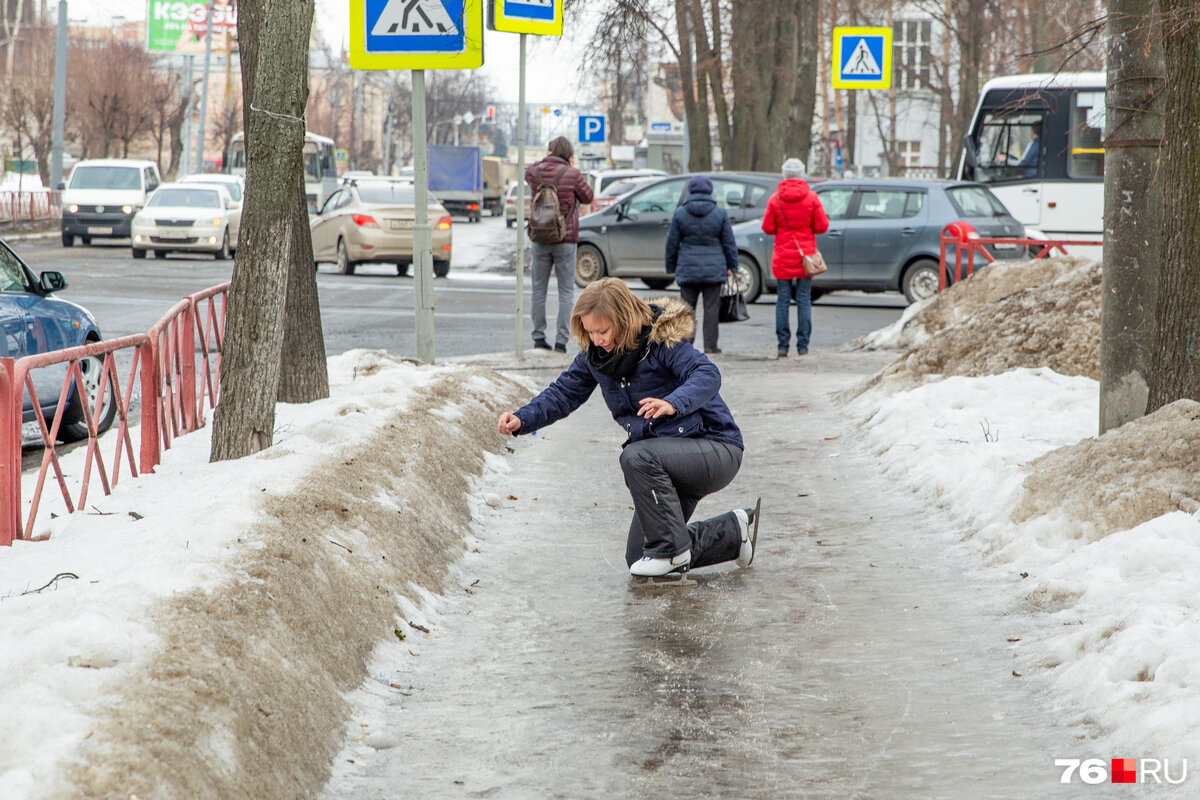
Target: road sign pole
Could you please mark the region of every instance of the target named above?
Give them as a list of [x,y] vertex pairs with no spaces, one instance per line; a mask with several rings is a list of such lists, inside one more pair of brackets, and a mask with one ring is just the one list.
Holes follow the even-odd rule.
[[412,73],[412,134],[415,187],[415,219],[413,231],[415,289],[414,294],[415,329],[418,359],[432,365],[435,356],[434,341],[432,274],[432,233],[428,215],[428,173],[426,131],[426,99],[424,70],[414,69]]
[[526,56],[526,34],[520,33],[518,123],[517,127],[518,145],[518,188],[516,200],[517,204],[517,247],[515,271],[516,275],[515,328],[515,352],[517,359],[523,359],[523,282],[525,239],[525,200],[527,189],[525,178],[526,113],[525,80]]
[[51,190],[57,190],[63,179],[63,166],[66,77],[68,29],[68,10],[66,0],[60,0],[58,7],[58,21],[56,47],[52,123]]

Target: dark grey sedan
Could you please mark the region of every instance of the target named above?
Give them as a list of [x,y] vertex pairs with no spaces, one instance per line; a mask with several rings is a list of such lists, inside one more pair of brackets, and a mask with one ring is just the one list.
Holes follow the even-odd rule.
[[[686,186],[691,174],[664,177],[622,197],[610,207],[581,218],[576,266],[576,283],[583,287],[604,276],[641,278],[646,285],[656,289],[665,288],[674,280],[665,270],[665,244],[671,217],[686,195]],[[704,174],[713,181],[716,204],[726,210],[733,224],[762,217],[769,197],[775,191],[779,178],[777,174],[712,172]]]
[[[1024,237],[1024,228],[989,190],[983,185],[943,180],[851,179],[825,181],[813,184],[830,220],[829,230],[817,237],[817,244],[830,269],[813,279],[813,297],[833,290],[901,291],[910,303],[936,294],[939,283],[939,253],[941,229],[954,221],[967,221],[984,237]],[[748,300],[758,296],[758,286],[773,292],[776,283],[770,271],[774,239],[761,231],[761,219],[733,225],[740,256],[739,280]],[[1025,259],[1025,250],[1017,245],[986,245],[996,259]]]

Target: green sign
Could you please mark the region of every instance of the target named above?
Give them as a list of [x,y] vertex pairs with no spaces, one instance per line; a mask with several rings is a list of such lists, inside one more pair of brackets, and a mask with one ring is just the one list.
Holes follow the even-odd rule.
[[[195,0],[149,0],[147,18],[147,49],[151,51],[203,54],[205,50],[205,34],[208,26],[209,4]],[[214,0],[212,10],[212,48],[214,52],[226,52],[228,44],[236,38],[237,26],[237,7],[229,0]]]

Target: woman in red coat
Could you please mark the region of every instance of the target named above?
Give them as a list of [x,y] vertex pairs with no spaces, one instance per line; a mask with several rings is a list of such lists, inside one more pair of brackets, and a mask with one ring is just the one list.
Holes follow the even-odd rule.
[[782,166],[782,180],[769,200],[762,224],[762,231],[774,237],[772,271],[777,283],[776,327],[779,358],[787,358],[790,338],[789,321],[789,307],[794,297],[797,307],[797,324],[796,343],[798,356],[807,354],[811,332],[811,278],[804,269],[804,255],[816,254],[817,249],[815,236],[828,230],[829,220],[818,196],[802,178],[806,166],[799,159],[788,158]]

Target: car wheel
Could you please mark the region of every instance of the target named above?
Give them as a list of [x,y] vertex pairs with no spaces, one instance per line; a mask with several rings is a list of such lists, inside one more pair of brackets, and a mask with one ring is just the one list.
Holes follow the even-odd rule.
[[819,299],[827,293],[825,290],[813,288],[811,291],[811,301],[815,301]]
[[902,290],[909,304],[929,298],[937,294],[939,290],[939,278],[940,274],[939,263],[930,259],[920,259],[908,267],[902,279]]
[[743,294],[747,303],[754,303],[762,293],[762,277],[760,269],[756,261],[746,253],[738,253],[738,267],[735,277],[738,288]]
[[643,278],[642,281],[648,288],[655,290],[662,290],[668,287],[673,282],[673,278]]
[[433,264],[433,273],[435,277],[444,278],[448,275],[451,266],[449,261],[435,261]]
[[145,249],[136,248],[132,248],[132,257],[135,259],[145,259],[147,252]]
[[[62,442],[69,443],[88,439],[88,433],[84,411],[79,392],[75,391],[63,414],[58,433],[58,437]],[[79,363],[85,395],[84,399],[89,409],[94,411],[99,391],[100,380],[103,368],[103,358],[93,356],[80,359]],[[105,388],[107,396],[96,422],[98,435],[102,434],[112,426],[117,413],[117,397],[114,383],[110,380]]]
[[506,219],[506,227],[511,228],[515,226],[515,220]]
[[580,244],[577,249],[575,279],[577,286],[583,288],[605,276],[605,266],[603,256],[594,246],[586,244]]
[[350,260],[347,247],[342,239],[339,239],[337,247],[337,263],[338,271],[344,275],[354,275],[356,264]]
[[73,246],[75,237],[71,234],[65,233],[65,232],[61,234],[61,241],[63,246],[68,248]]
[[396,266],[396,270],[397,276],[402,277],[407,276],[410,268],[409,264],[399,263]]
[[229,235],[227,229],[223,235],[221,247],[215,254],[215,260],[227,260],[230,258]]
[[81,243],[85,246],[91,246],[91,238],[87,236],[81,236]]
[[160,259],[165,259],[166,255],[167,255],[167,251],[163,250],[156,250],[151,251],[154,257]]

